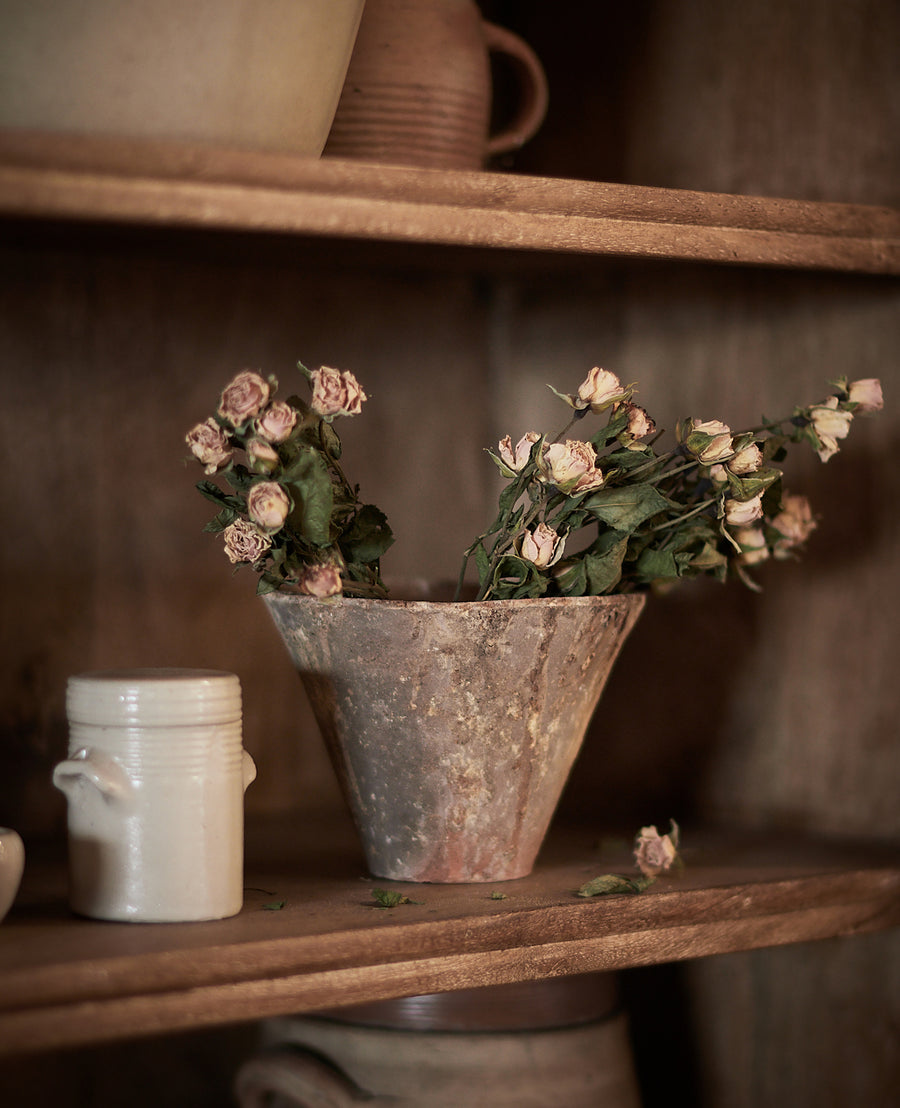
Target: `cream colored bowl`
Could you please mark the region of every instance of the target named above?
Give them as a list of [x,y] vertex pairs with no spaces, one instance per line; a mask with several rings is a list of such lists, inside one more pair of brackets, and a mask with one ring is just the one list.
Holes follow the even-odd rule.
[[365,0],[52,0],[1,0],[0,5],[0,126],[128,137],[159,138],[316,156],[321,153],[335,113]]
[[24,846],[18,833],[8,828],[0,828],[0,921],[4,918],[12,905],[19,888],[24,868]]

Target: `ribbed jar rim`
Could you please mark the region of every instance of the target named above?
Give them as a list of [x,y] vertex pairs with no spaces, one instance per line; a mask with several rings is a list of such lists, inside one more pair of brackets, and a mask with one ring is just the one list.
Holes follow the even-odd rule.
[[161,667],[95,671],[71,676],[68,680],[66,702],[68,720],[73,723],[103,726],[170,726],[233,722],[241,719],[241,689],[238,677],[230,672],[207,669]]

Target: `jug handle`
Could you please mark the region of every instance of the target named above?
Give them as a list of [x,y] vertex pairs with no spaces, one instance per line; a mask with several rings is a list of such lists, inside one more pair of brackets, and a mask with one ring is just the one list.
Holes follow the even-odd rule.
[[263,1052],[244,1063],[236,1076],[234,1090],[240,1108],[263,1108],[272,1101],[274,1095],[278,1102],[298,1108],[310,1108],[314,1105],[326,1105],[330,1108],[352,1108],[357,1105],[375,1106],[381,1104],[396,1103],[393,1097],[383,1098],[360,1089],[335,1065],[298,1045],[286,1044]]
[[53,771],[53,784],[63,792],[68,793],[73,789],[79,780],[87,780],[109,801],[121,801],[128,797],[131,791],[131,782],[121,765],[116,760],[89,748],[83,748],[76,751],[66,760],[58,764]]
[[544,120],[548,104],[548,86],[543,66],[534,51],[518,36],[509,30],[483,20],[483,29],[489,52],[506,55],[512,60],[518,81],[521,100],[513,119],[500,131],[488,139],[486,150],[488,156],[506,153],[519,148],[535,134]]
[[246,750],[242,749],[242,778],[243,790],[246,791],[247,787],[256,779],[257,773],[257,769],[254,760]]

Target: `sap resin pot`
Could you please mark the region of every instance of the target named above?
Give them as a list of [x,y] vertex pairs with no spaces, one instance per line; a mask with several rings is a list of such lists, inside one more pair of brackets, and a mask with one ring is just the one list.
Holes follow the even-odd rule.
[[645,601],[642,595],[466,602],[336,599],[326,601],[274,592],[264,598],[303,681],[364,846],[370,873],[384,878],[422,882],[489,882],[523,877],[530,872],[612,666]]

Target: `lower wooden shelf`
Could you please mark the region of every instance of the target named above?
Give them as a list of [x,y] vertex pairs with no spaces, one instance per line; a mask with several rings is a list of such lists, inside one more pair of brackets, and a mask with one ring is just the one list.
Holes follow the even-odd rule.
[[[67,907],[64,861],[30,859],[20,897],[0,929],[0,1054],[24,1053],[225,1024],[391,998],[596,971],[620,969],[879,930],[900,924],[900,850],[888,845],[687,832],[683,875],[663,878],[642,894],[583,899],[575,891],[590,878],[609,871],[631,872],[629,845],[582,831],[555,831],[531,877],[495,885],[394,885],[367,877],[351,828],[306,822],[304,830],[283,825],[248,830],[245,903],[240,915],[223,921],[187,924],[115,924],[76,918]],[[373,889],[396,888],[412,901],[391,909],[378,908]]]

